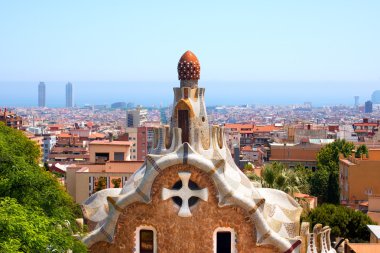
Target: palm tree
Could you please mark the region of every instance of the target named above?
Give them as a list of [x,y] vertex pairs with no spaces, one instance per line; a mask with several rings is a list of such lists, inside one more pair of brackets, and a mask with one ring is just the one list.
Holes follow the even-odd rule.
[[352,151],[355,149],[355,145],[351,142],[347,142],[347,141],[343,139],[339,139],[335,141],[336,145],[338,149],[343,155],[346,159],[350,154],[351,156]]
[[358,158],[363,158],[363,154],[364,156],[365,154],[367,159],[369,156],[369,151],[366,145],[365,144],[361,144],[363,145],[360,145],[357,149],[355,153],[355,157]]
[[306,175],[303,171],[298,170],[294,170],[286,168],[282,163],[275,162],[269,165],[268,165],[263,169],[262,174],[261,183],[263,187],[273,188],[276,189],[281,190],[291,195],[296,192],[300,192],[307,193],[309,192],[307,180]]

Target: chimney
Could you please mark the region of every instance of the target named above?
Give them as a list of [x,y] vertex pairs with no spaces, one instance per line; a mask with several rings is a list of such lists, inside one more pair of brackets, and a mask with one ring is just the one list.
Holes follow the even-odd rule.
[[107,138],[109,138],[109,142],[112,142],[113,140],[113,133],[109,133],[109,137]]

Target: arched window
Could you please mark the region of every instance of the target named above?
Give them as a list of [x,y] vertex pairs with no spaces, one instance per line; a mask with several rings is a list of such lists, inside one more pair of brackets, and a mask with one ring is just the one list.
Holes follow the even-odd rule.
[[157,233],[154,227],[150,226],[141,226],[136,229],[136,237],[135,235],[136,241],[136,252],[139,253],[157,253]]
[[214,232],[213,236],[214,244],[214,253],[236,253],[236,235],[233,229],[232,228],[228,228],[222,227],[224,228],[217,228]]

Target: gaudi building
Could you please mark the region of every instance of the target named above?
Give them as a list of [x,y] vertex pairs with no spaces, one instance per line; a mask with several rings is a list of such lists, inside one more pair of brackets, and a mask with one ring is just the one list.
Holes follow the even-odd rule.
[[200,64],[196,56],[188,50],[179,60],[178,69],[179,87],[174,87],[174,101],[170,126],[162,126],[156,130],[154,148],[142,167],[131,177],[122,189],[106,189],[91,196],[83,205],[84,216],[92,230],[83,240],[92,252],[165,253],[190,252],[194,253],[273,252],[299,252],[305,242],[300,235],[300,220],[301,208],[293,198],[281,191],[255,187],[234,163],[225,141],[222,127],[209,125],[205,102],[205,89],[198,86],[200,75]]

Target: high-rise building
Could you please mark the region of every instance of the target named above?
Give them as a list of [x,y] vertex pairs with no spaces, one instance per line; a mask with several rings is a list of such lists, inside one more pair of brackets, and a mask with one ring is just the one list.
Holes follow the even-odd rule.
[[355,101],[354,106],[356,108],[360,107],[359,106],[359,96],[354,96]]
[[371,100],[373,104],[380,104],[380,90],[377,90],[373,92],[372,95]]
[[69,81],[66,85],[66,107],[69,108],[73,107],[73,88],[71,83]]
[[127,111],[127,127],[138,127],[143,125],[147,120],[147,113],[148,113],[147,109],[143,109],[142,107],[137,107],[136,109],[130,110]]
[[373,103],[371,101],[367,101],[366,103],[365,101],[365,113],[372,113],[373,111]]
[[38,106],[41,107],[45,107],[46,105],[46,87],[44,82],[40,82],[38,86]]

